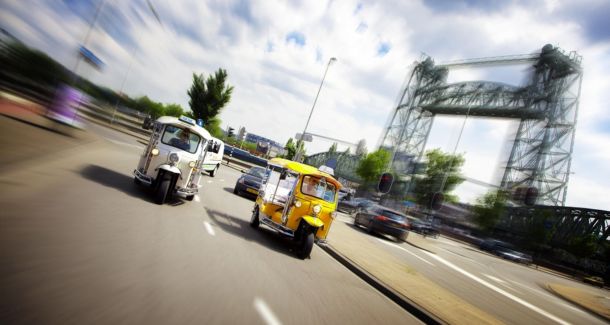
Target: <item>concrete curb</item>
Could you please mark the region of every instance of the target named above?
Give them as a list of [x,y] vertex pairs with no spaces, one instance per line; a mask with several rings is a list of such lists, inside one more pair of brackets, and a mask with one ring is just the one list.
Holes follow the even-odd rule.
[[426,324],[447,324],[447,323],[427,311],[416,303],[405,297],[391,288],[343,255],[335,250],[329,244],[316,244],[322,249],[353,273],[405,310]]
[[568,302],[577,306],[593,315],[598,317],[609,322],[610,322],[610,318],[606,315],[600,313],[586,304],[583,303],[575,299],[571,299],[565,295],[558,292],[552,287],[550,283],[546,283],[548,284],[545,284],[545,288],[551,293],[560,298]]

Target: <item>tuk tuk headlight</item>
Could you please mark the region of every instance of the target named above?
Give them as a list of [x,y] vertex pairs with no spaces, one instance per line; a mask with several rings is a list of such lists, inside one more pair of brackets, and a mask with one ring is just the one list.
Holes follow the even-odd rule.
[[171,153],[169,156],[169,160],[170,162],[175,164],[175,163],[179,162],[180,158],[177,153]]
[[195,168],[196,164],[196,161],[192,161],[190,162],[189,163],[189,167],[191,168]]
[[294,204],[296,206],[294,207],[300,208],[302,206],[302,202],[298,200],[296,200]]
[[151,151],[151,155],[154,156],[160,155],[159,154],[159,149],[157,148],[153,148]]
[[321,210],[321,206],[319,205],[314,205],[313,208],[314,215],[315,213],[316,215],[320,213]]

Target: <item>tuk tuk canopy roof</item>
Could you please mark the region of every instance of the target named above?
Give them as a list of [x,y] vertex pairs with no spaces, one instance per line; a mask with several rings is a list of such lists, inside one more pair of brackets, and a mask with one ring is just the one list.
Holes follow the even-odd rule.
[[178,126],[186,128],[202,137],[207,140],[211,139],[212,137],[208,131],[201,127],[197,125],[193,125],[184,121],[183,121],[178,118],[171,116],[165,116],[157,118],[156,122],[163,124],[169,124]]
[[269,164],[278,166],[292,170],[305,175],[311,175],[315,176],[324,177],[329,181],[335,185],[338,189],[342,187],[341,183],[335,179],[332,175],[321,171],[315,167],[297,162],[281,158],[274,158],[269,160]]

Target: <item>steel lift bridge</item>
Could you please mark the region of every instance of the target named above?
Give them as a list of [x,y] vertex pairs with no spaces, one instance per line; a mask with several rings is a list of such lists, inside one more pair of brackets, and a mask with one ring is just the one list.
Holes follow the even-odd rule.
[[[416,63],[399,98],[398,103],[381,138],[380,145],[394,151],[392,168],[400,173],[405,164],[400,157],[414,157],[417,161],[421,161],[434,118],[437,114],[503,118],[512,118],[520,121],[500,186],[508,191],[521,187],[534,187],[538,189],[538,204],[554,206],[564,206],[568,184],[582,78],[581,57],[575,51],[568,54],[547,43],[538,54],[484,58],[459,61],[436,65],[430,57]],[[449,70],[455,67],[522,64],[531,62],[533,70],[528,85],[518,87],[496,82],[482,81],[469,81],[450,84],[446,82]]]

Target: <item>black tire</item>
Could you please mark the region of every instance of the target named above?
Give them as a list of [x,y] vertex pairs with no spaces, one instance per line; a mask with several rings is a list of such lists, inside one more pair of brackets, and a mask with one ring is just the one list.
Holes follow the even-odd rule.
[[369,221],[369,222],[366,227],[366,229],[367,233],[372,234],[374,233],[373,226],[373,221]]
[[408,232],[406,231],[400,236],[396,237],[397,241],[402,242],[400,241],[405,242],[408,236]]
[[139,185],[138,186],[142,184],[140,180],[138,178],[134,177],[134,181],[133,179],[135,185]]
[[215,177],[216,171],[218,170],[219,166],[217,165],[213,170],[209,172],[209,174],[211,177]]
[[233,194],[237,194],[235,195],[239,194],[239,192],[236,186],[233,191]]
[[155,203],[156,203],[160,205],[164,204],[168,194],[171,181],[171,179],[165,178],[166,179],[162,179],[159,185],[155,194],[155,199],[154,197]]
[[250,226],[255,229],[257,229],[259,226],[260,222],[259,215],[259,211],[258,206],[254,205],[256,206],[253,208],[251,219],[250,222]]
[[194,195],[188,195],[190,196],[186,196],[186,200],[188,201],[192,201],[194,197]]
[[356,215],[358,214],[354,215],[354,226],[359,227],[360,227],[359,223],[358,222],[358,215]]
[[304,259],[308,257],[309,257],[313,247],[314,241],[314,235],[311,231],[302,238],[298,248],[297,251],[297,255],[300,259]]

